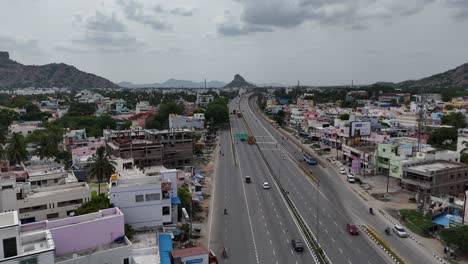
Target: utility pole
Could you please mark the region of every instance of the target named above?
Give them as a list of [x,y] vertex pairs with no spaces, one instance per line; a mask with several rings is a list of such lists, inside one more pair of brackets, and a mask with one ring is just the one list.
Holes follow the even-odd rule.
[[387,195],[389,191],[389,186],[390,170],[390,160],[387,162],[389,162],[388,167],[387,180],[386,191]]

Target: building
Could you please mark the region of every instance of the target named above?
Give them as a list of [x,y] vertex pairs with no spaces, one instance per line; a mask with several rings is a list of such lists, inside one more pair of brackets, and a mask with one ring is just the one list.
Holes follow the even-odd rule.
[[16,177],[0,177],[0,212],[17,211],[19,219],[22,223],[26,223],[50,219],[64,218],[68,216],[72,216],[74,212],[81,204],[90,200],[89,188],[87,184],[83,182],[78,182],[76,178],[73,174],[66,171],[59,165],[41,165],[27,166],[26,171],[28,176],[26,182],[17,182]]
[[122,99],[119,99],[115,101],[115,110],[117,113],[118,114],[124,114],[129,112],[129,110],[126,106],[125,108],[126,101]]
[[3,242],[3,247],[0,246],[0,262],[11,264],[86,264],[90,263],[129,264],[133,262],[132,253],[133,244],[125,237],[124,226],[124,216],[118,208],[109,208],[98,212],[64,219],[48,221],[49,220],[28,224],[19,224],[16,211],[0,214],[0,238]]
[[120,208],[125,216],[125,223],[132,225],[133,228],[138,229],[153,228],[164,224],[177,223],[177,204],[178,200],[177,195],[177,169],[168,170],[161,166],[142,169],[134,168],[132,160],[117,160],[117,169],[116,174],[111,177],[110,182],[109,193],[110,203]]
[[67,151],[71,151],[76,148],[86,146],[88,143],[88,139],[86,135],[86,131],[83,129],[79,130],[68,130],[64,135],[64,149]]
[[192,263],[209,264],[210,262],[210,255],[208,249],[207,249],[203,247],[191,247],[193,248],[189,248],[174,250],[171,253],[171,255],[172,263],[177,264]]
[[297,108],[304,111],[309,110],[311,110],[315,105],[314,101],[312,99],[308,99],[298,98],[296,102]]
[[184,116],[171,114],[170,116],[169,114],[169,129],[182,129],[199,130],[204,129],[204,117],[203,119],[197,118],[194,116]]
[[136,114],[144,113],[149,112],[150,112],[154,111],[154,107],[150,105],[151,104],[147,101],[141,101],[136,104]]
[[134,130],[103,130],[107,150],[112,156],[124,159],[134,159],[136,166],[141,167],[158,166],[162,165],[168,168],[182,167],[192,163],[193,157],[192,131],[185,129],[158,130],[142,129]]
[[397,103],[398,104],[410,101],[410,94],[396,93],[382,93],[378,95],[378,101],[381,102],[390,103],[393,101]]
[[205,108],[208,104],[214,100],[214,99],[213,95],[204,95],[197,93],[196,104],[196,106]]
[[34,131],[38,130],[42,130],[45,128],[39,127],[40,121],[31,121],[29,122],[15,122],[10,125],[8,129],[10,134],[11,133],[17,133],[22,135],[25,137],[33,133]]
[[468,182],[468,165],[461,163],[439,160],[435,161],[426,161],[406,163],[403,167],[403,176],[401,182],[403,188],[412,191],[434,196],[441,196],[448,195],[457,196],[462,193],[464,193],[464,187]]

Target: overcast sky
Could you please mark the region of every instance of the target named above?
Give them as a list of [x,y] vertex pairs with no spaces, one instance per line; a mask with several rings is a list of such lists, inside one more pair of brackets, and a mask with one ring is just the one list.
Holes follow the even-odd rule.
[[100,75],[115,82],[128,81],[138,83],[161,82],[171,78],[199,81],[205,79],[229,82],[237,72],[253,83],[273,83],[292,84],[298,82],[313,85],[349,84],[353,78],[355,83],[364,84],[380,81],[400,81],[424,77],[453,68],[468,61],[468,0],[194,0],[138,1],[110,0],[106,1],[84,0],[67,1],[37,0],[3,0],[0,4],[0,50],[10,51],[10,58],[25,64],[43,64],[57,62],[71,64],[82,70]]

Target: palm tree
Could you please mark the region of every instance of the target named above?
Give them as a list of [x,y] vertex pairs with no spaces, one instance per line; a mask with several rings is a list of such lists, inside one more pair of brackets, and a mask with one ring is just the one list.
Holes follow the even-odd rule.
[[91,159],[91,163],[87,165],[87,171],[89,180],[97,179],[98,183],[98,193],[100,196],[100,183],[105,179],[111,176],[115,171],[115,162],[109,159],[109,157],[106,153],[105,147],[102,146],[98,148],[95,155]]
[[23,135],[17,133],[13,133],[13,134],[9,140],[8,143],[6,150],[6,153],[10,163],[10,165],[15,165],[20,164],[24,161],[27,160],[28,154],[27,150],[26,149],[26,143]]

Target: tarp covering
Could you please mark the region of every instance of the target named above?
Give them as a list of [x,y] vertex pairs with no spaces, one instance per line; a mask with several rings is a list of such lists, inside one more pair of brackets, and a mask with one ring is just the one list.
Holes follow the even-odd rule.
[[172,239],[170,234],[159,234],[158,241],[159,239],[159,250],[161,262],[161,264],[171,264],[170,254],[173,250],[173,248]]
[[171,204],[181,204],[181,201],[179,197],[172,197],[171,200]]

